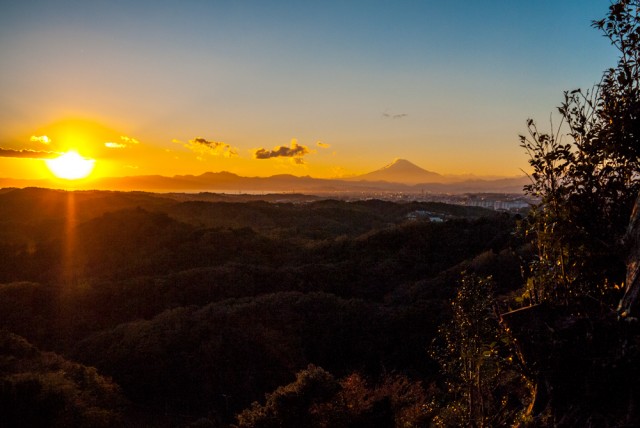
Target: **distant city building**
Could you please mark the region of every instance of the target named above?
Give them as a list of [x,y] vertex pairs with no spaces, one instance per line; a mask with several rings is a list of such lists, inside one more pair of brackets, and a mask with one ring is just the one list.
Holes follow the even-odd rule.
[[485,195],[468,195],[464,205],[481,207],[501,211],[514,211],[527,208],[529,207],[531,203],[521,196],[516,197],[507,195],[497,194],[487,194]]
[[439,223],[444,221],[444,219],[438,215],[427,211],[421,210],[417,210],[407,214],[407,219],[412,221],[421,220],[428,220],[431,222]]

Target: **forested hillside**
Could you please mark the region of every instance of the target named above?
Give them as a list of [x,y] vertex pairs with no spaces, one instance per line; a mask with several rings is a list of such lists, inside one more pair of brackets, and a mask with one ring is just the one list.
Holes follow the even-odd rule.
[[[133,426],[186,426],[199,420],[199,424],[261,426],[257,412],[300,412],[310,419],[311,401],[323,411],[312,417],[330,426],[347,426],[373,420],[425,424],[434,410],[430,404],[442,379],[439,364],[430,354],[439,326],[451,317],[450,303],[463,272],[493,275],[496,289],[505,294],[521,283],[520,260],[529,254],[514,234],[516,218],[486,210],[432,203],[346,202],[333,200],[299,203],[177,201],[161,195],[111,192],[68,192],[38,189],[12,189],[0,193],[2,257],[0,263],[0,322],[9,340],[20,341],[34,354],[52,351],[84,370],[98,369],[95,376],[107,376],[117,397],[100,403],[106,421],[117,421]],[[15,419],[50,400],[66,400],[67,395],[52,385],[53,380],[26,364],[22,376],[38,378],[36,385],[17,394],[14,371],[3,373],[4,390],[21,404],[13,409]],[[268,393],[281,394],[287,391],[309,405],[277,403],[267,410],[256,407]],[[410,219],[406,215],[419,210],[448,219],[441,223]],[[50,422],[67,417],[60,406],[47,407]],[[320,376],[322,392],[303,383]],[[88,384],[80,382],[77,395],[91,394]],[[93,426],[89,419],[78,419],[78,425]],[[348,401],[359,402],[357,410]]]

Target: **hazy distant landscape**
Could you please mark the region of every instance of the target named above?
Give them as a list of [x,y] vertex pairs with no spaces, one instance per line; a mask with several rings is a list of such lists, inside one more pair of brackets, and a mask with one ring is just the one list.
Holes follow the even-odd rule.
[[401,192],[417,194],[425,192],[441,194],[482,193],[522,193],[522,187],[530,181],[526,176],[509,178],[491,178],[487,179],[465,176],[445,176],[425,170],[406,160],[399,159],[379,170],[367,174],[346,179],[318,179],[308,176],[278,175],[267,177],[243,177],[229,172],[207,173],[199,175],[179,175],[171,177],[159,176],[134,176],[88,180],[73,184],[48,180],[33,180],[0,178],[0,187],[63,187],[71,185],[79,189],[132,190],[169,192],[173,191],[192,192],[209,191],[227,193],[295,192],[328,195],[350,194],[371,195],[377,193],[397,193]]

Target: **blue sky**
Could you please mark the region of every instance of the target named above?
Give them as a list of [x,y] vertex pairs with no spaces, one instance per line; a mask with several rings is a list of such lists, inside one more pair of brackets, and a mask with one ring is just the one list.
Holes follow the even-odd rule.
[[[90,121],[105,131],[85,138],[86,150],[99,161],[100,156],[110,159],[104,174],[159,173],[166,175],[226,170],[246,175],[267,175],[284,172],[322,177],[350,175],[377,169],[397,157],[406,158],[425,168],[443,173],[518,175],[527,161],[518,146],[518,133],[524,132],[528,116],[545,123],[562,99],[562,90],[590,87],[599,80],[603,70],[615,64],[616,52],[590,22],[605,15],[609,1],[374,1],[109,1],[37,1],[5,2],[0,19],[0,92],[0,148],[34,148],[29,136],[56,132],[56,124],[72,118]],[[299,163],[286,159],[256,159],[251,155],[258,149],[271,150],[278,146],[293,147],[293,140],[309,149]],[[230,145],[238,156],[206,156],[189,149],[188,141],[198,137]],[[116,135],[133,137],[142,143],[137,152],[106,153],[95,148]],[[25,160],[0,159],[1,175],[36,174],[37,169],[25,167]],[[52,139],[62,148],[62,136]]]

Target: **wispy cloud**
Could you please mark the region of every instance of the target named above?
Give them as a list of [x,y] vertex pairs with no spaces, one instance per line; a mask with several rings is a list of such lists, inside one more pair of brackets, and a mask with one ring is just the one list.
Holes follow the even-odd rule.
[[37,142],[48,145],[49,144],[51,143],[51,139],[47,136],[46,135],[40,136],[36,136],[34,135],[30,137],[30,141],[33,142]]
[[123,149],[133,145],[137,145],[141,143],[136,139],[132,137],[126,136],[120,136],[120,138],[121,142],[115,142],[111,141],[107,142],[104,143],[104,146],[111,149]]
[[119,149],[128,147],[127,146],[127,145],[122,143],[110,142],[105,142],[104,145],[105,147],[110,148]]
[[319,141],[316,143],[318,147],[325,148],[330,148],[331,146],[330,144]]
[[45,151],[28,150],[28,149],[19,150],[9,149],[0,148],[0,157],[22,158],[41,159],[49,159],[54,158],[60,156],[60,153]]
[[127,136],[120,136],[121,141],[122,141],[126,144],[131,144],[135,145],[139,144],[139,141],[137,139]]
[[409,114],[405,113],[393,114],[385,112],[381,115],[385,118],[394,119],[401,119],[409,116],[407,115]]
[[306,146],[298,145],[296,139],[291,139],[291,147],[283,146],[276,146],[273,150],[269,150],[262,148],[256,149],[254,152],[254,159],[266,159],[284,157],[291,158],[294,163],[299,164],[304,164],[303,157],[311,152]]
[[[228,158],[238,156],[237,151],[228,144],[223,142],[213,141],[198,137],[191,140],[184,146],[199,155],[223,156]],[[177,139],[172,141],[177,142]]]

